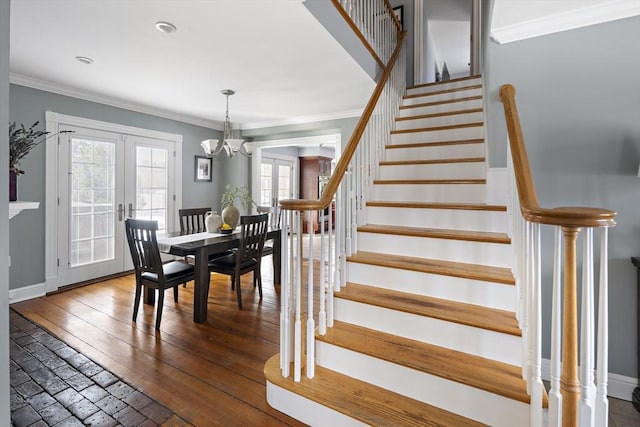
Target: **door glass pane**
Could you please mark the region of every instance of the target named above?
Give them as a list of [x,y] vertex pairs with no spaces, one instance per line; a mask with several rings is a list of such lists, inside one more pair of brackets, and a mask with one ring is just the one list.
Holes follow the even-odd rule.
[[135,217],[141,219],[158,220],[158,232],[165,232],[167,229],[168,190],[168,149],[160,148],[138,146],[136,149],[136,196]]
[[272,181],[273,167],[271,163],[261,163],[261,176],[260,199],[260,205],[265,206],[271,206],[272,200]]
[[291,167],[287,165],[278,165],[278,198],[279,200],[291,198]]
[[70,232],[69,261],[71,267],[114,259],[114,236],[116,213],[114,184],[115,170],[115,146],[114,142],[96,141],[80,138],[71,138],[71,169],[72,173],[71,186]]

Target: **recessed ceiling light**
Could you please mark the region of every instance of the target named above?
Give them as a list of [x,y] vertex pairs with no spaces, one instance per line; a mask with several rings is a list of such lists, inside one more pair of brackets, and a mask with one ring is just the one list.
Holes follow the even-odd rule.
[[76,56],[75,59],[78,60],[78,61],[88,65],[94,62],[95,61],[91,58],[83,56]]
[[173,33],[177,30],[176,26],[168,22],[164,21],[159,21],[155,23],[155,25],[156,29],[164,33],[168,34]]

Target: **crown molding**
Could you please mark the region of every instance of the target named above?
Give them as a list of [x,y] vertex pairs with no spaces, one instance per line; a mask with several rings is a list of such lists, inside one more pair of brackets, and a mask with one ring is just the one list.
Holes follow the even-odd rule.
[[124,109],[177,121],[220,131],[224,129],[222,123],[185,115],[132,102],[122,100],[117,98],[99,94],[68,86],[30,77],[15,73],[10,73],[10,83],[71,97]]
[[491,38],[499,44],[503,44],[568,30],[640,15],[640,2],[636,0],[619,0],[564,12],[497,28],[491,28]]
[[241,130],[259,129],[279,126],[292,125],[324,121],[358,117],[362,115],[363,109],[356,110],[340,112],[323,114],[311,116],[303,116],[290,118],[281,120],[245,123],[240,126]]

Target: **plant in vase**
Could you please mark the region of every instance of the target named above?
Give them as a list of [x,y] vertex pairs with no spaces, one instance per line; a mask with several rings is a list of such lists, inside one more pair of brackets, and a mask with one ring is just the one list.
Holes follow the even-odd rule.
[[231,228],[235,228],[239,222],[240,212],[238,208],[234,204],[235,200],[239,199],[246,213],[250,211],[251,207],[257,205],[252,199],[249,190],[247,186],[235,187],[232,190],[230,185],[226,185],[226,190],[222,195],[221,205],[222,209],[222,219],[224,224],[228,224]]
[[9,124],[9,164],[10,186],[9,190],[10,196],[10,201],[17,201],[17,176],[26,173],[19,168],[20,160],[26,156],[31,150],[41,143],[56,135],[64,133],[71,133],[74,131],[64,130],[51,135],[49,131],[37,130],[34,128],[40,123],[37,121],[27,129],[23,124],[18,125],[14,122]]

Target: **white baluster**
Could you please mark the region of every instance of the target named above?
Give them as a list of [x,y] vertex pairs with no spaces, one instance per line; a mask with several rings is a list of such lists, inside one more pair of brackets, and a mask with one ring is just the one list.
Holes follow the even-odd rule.
[[583,258],[582,281],[582,298],[580,336],[580,367],[579,371],[580,385],[579,420],[580,426],[592,426],[594,419],[593,405],[595,396],[593,371],[594,367],[594,302],[593,287],[594,283],[593,276],[593,228],[586,228],[583,238]]
[[[307,297],[308,305],[307,312],[306,333],[307,337],[306,348],[307,355],[306,370],[308,378],[313,378],[315,370],[315,344],[314,342],[315,326],[313,306],[314,294],[314,288],[313,263],[314,259],[313,254],[313,239],[314,235],[313,218],[313,211],[308,211],[309,231],[308,229],[309,235],[308,270]],[[322,223],[320,223],[320,227],[322,227]]]
[[561,227],[555,227],[554,254],[553,284],[552,297],[551,334],[551,355],[549,405],[549,427],[557,427],[561,425],[562,419],[562,397],[560,389],[562,339],[561,334],[562,327],[561,323],[562,319],[561,309],[562,305],[562,234]]
[[522,334],[523,378],[526,382],[527,392],[531,393],[529,381],[531,356],[530,351],[531,347],[529,331],[529,317],[531,297],[530,293],[531,289],[530,283],[531,277],[531,271],[530,224],[528,221],[524,221],[524,229],[523,250],[522,255],[525,261],[522,279],[524,297],[522,328]]
[[353,178],[355,174],[353,170],[354,168],[352,161],[348,169],[346,180],[346,190],[347,198],[345,210],[346,214],[345,229],[345,252],[346,256],[351,256],[353,246],[351,237],[352,221],[355,221],[355,195],[353,189]]
[[531,386],[530,421],[531,426],[542,426],[542,394],[543,386],[541,376],[541,350],[542,330],[541,285],[540,224],[536,223],[532,225],[533,253],[532,268],[532,307],[530,323],[530,331],[532,347],[532,356],[530,372],[531,377],[530,382]]
[[302,344],[301,317],[301,307],[302,257],[303,252],[302,243],[303,217],[302,213],[298,213],[297,252],[295,282],[295,314],[294,337],[294,381],[299,382],[301,378]]
[[[333,214],[330,212],[329,219],[329,231],[328,246],[327,250],[328,254],[327,258],[328,260],[328,268],[327,272],[328,276],[327,291],[327,327],[333,327],[334,323],[334,292],[333,288],[334,284],[334,254],[333,249],[336,244],[337,238],[337,226],[334,234]],[[336,195],[335,210],[337,216],[338,214],[337,197]]]
[[601,228],[600,243],[601,243],[600,254],[600,267],[598,305],[597,370],[597,391],[595,403],[595,425],[599,427],[607,427],[608,423],[608,414],[609,412],[607,394],[608,372],[608,228]]
[[[320,226],[321,230],[320,237],[319,274],[319,291],[320,305],[318,317],[319,327],[319,332],[322,336],[326,334],[327,319],[326,308],[326,295],[325,270],[326,266],[325,261],[325,238],[326,240],[324,223],[325,217],[324,208],[320,212]],[[329,227],[332,225],[329,221]],[[332,216],[329,213],[329,218]]]
[[284,377],[290,376],[290,351],[291,345],[289,309],[289,265],[290,261],[288,248],[290,243],[290,238],[287,232],[289,211],[284,211],[281,217],[282,226],[281,233],[281,318],[280,345],[281,369]]

